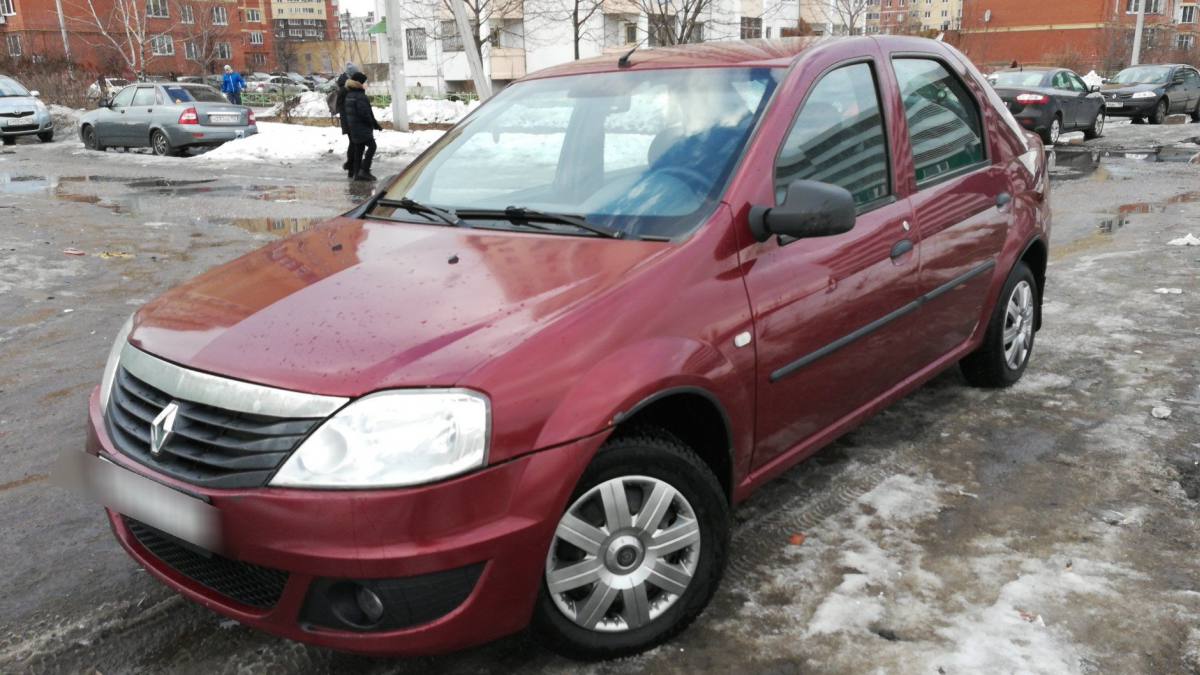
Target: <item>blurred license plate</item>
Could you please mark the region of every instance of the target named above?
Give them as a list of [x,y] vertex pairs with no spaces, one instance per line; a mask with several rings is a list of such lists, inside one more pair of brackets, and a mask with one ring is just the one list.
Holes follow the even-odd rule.
[[229,114],[214,113],[209,115],[210,121],[216,123],[239,123],[241,118],[240,114],[233,113]]
[[1106,107],[1111,108],[1120,108],[1124,105],[1122,102],[1110,101],[1106,103]]
[[81,492],[112,510],[132,518],[209,551],[219,551],[221,547],[219,527],[219,511],[209,503],[154,481],[96,456],[80,451],[63,452],[53,470],[53,479],[55,483]]

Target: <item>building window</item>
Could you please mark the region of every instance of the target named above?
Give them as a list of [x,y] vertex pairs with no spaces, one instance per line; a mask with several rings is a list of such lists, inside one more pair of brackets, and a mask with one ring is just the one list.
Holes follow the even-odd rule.
[[762,18],[741,17],[740,34],[741,39],[757,39],[762,37]]
[[247,22],[256,23],[262,23],[262,15],[260,9],[247,9],[245,12],[246,20]]
[[232,50],[230,44],[227,42],[218,42],[215,47],[215,54],[217,59],[228,59],[232,58]]
[[11,16],[16,14],[15,8],[13,0],[0,0],[0,15]]
[[441,27],[443,47],[441,48],[446,52],[460,52],[464,51],[464,47],[462,38],[459,34],[455,20],[441,21]]
[[251,31],[249,34],[249,43],[252,45],[264,45],[264,37],[262,31]]
[[9,56],[19,56],[22,54],[20,38],[20,34],[10,34],[6,36],[6,39]]
[[628,45],[631,44],[635,44],[638,42],[637,33],[638,28],[636,23],[626,23],[624,26],[624,43]]
[[254,65],[266,65],[266,55],[261,53],[252,53],[248,55],[250,63]]
[[194,15],[192,6],[188,5],[180,5],[180,23],[185,24],[194,24]]
[[167,0],[147,0],[147,16],[157,18],[169,18],[169,6]]
[[167,35],[154,36],[151,40],[151,46],[152,54],[156,56],[170,56],[175,54],[175,51],[172,37]]
[[[1162,14],[1162,0],[1145,0],[1146,4],[1145,14]],[[1141,0],[1127,0],[1127,13],[1136,13],[1140,10]]]
[[1197,5],[1183,5],[1181,8],[1180,23],[1197,23]]
[[212,14],[213,24],[223,26],[228,24],[228,15],[225,7],[218,6],[212,8]]
[[1175,45],[1177,49],[1184,50],[1191,50],[1195,44],[1195,36],[1191,34],[1181,34],[1176,36],[1176,41]]
[[692,31],[690,37],[689,42],[696,43],[700,43],[704,41],[704,32],[705,24],[702,22],[695,22],[692,27]]
[[423,28],[410,28],[405,30],[406,46],[406,53],[409,60],[427,60],[426,33]]
[[200,60],[200,53],[198,45],[194,42],[188,41],[184,43],[185,49],[185,58],[192,61]]

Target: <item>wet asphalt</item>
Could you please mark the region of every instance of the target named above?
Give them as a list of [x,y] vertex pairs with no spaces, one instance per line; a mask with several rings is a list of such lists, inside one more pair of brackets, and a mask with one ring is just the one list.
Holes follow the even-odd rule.
[[[953,616],[1001,597],[1006,577],[1037,560],[1103,560],[1130,570],[1109,580],[1121,599],[1063,596],[1044,609],[1071,672],[1200,672],[1200,536],[1195,527],[1200,511],[1200,248],[1166,248],[1163,243],[1190,230],[1200,236],[1200,124],[1157,127],[1112,124],[1105,139],[1083,145],[1071,134],[1054,155],[1054,233],[1046,321],[1023,386],[1002,392],[971,391],[953,369],[770,485],[740,508],[731,569],[713,604],[692,629],[670,644],[638,658],[586,667],[595,672],[692,672],[698,670],[761,672],[964,672]],[[445,658],[372,660],[300,645],[249,630],[179,598],[141,571],[118,547],[98,509],[46,482],[56,454],[83,443],[87,396],[99,377],[113,334],[130,312],[162,290],[261,245],[345,210],[370,195],[371,185],[347,183],[337,165],[275,166],[246,162],[223,166],[129,153],[87,153],[74,140],[0,147],[0,588],[0,672],[579,672],[583,667],[556,657],[523,634]],[[866,495],[897,477],[915,477],[945,489],[936,518],[913,523],[893,550],[915,546],[940,582],[919,591],[879,582],[879,595],[938,609],[920,619],[889,606],[865,631],[813,632],[812,619],[851,574],[840,556]],[[1017,566],[978,565],[981,533],[1005,539]],[[1029,672],[1064,672],[1034,650],[1023,663]],[[1152,406],[1173,408],[1166,421],[1150,417]],[[1157,286],[1181,288],[1180,295],[1154,294]],[[402,167],[384,165],[375,170],[381,177]],[[798,532],[810,542],[792,545]]]

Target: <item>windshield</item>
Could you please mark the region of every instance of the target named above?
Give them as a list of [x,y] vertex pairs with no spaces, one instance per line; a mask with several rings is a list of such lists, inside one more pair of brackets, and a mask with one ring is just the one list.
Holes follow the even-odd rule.
[[1132,67],[1121,71],[1112,81],[1122,84],[1157,84],[1166,83],[1171,69],[1164,67]]
[[[700,223],[699,213],[715,205],[757,119],[778,82],[779,71],[765,68],[697,68],[631,72],[614,72],[533,80],[509,86],[447,135],[405,173],[386,195],[389,200],[408,199],[449,211],[492,212],[512,207],[583,217],[590,223],[618,231],[621,235],[671,238],[686,234]],[[518,224],[500,218],[469,220],[469,226],[514,227]],[[400,208],[380,206],[373,214],[420,220]],[[555,232],[589,235],[581,228],[552,222],[545,227]]]
[[227,99],[210,87],[203,85],[167,85],[163,88],[174,103],[191,102],[213,102],[228,103]]
[[1044,71],[1002,71],[992,74],[991,78],[995,87],[1036,87],[1041,86],[1046,74]]
[[0,96],[28,96],[29,92],[21,85],[11,78],[0,76]]

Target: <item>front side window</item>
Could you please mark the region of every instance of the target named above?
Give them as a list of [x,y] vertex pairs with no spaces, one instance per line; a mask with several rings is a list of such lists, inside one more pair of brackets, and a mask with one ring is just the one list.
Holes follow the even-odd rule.
[[1088,92],[1089,88],[1083,80],[1072,72],[1067,74],[1071,89],[1077,92]]
[[924,58],[896,58],[893,63],[904,103],[918,185],[934,181],[984,162],[985,155],[980,108],[963,83],[938,61]]
[[774,174],[776,203],[782,203],[788,184],[800,179],[830,183],[847,189],[853,196],[857,205],[863,207],[890,195],[889,162],[884,124],[873,70],[869,64],[861,63],[840,68],[824,76],[810,92],[785,141],[777,159]]
[[[703,221],[700,213],[715,206],[781,73],[771,68],[697,68],[605,73],[531,80],[507,87],[461,125],[448,133],[424,156],[410,167],[386,195],[391,199],[407,198],[448,210],[502,213],[511,206],[582,217],[588,222],[619,230],[627,236],[675,237],[688,233]],[[503,218],[469,220],[471,226],[523,229]],[[552,223],[547,226],[563,234],[589,234]],[[390,216],[422,220],[401,210]]]
[[138,87],[132,101],[131,105],[135,107],[146,106],[152,106],[155,102],[155,91],[153,87]]
[[126,87],[119,92],[113,99],[112,105],[115,107],[125,107],[130,105],[137,87]]

